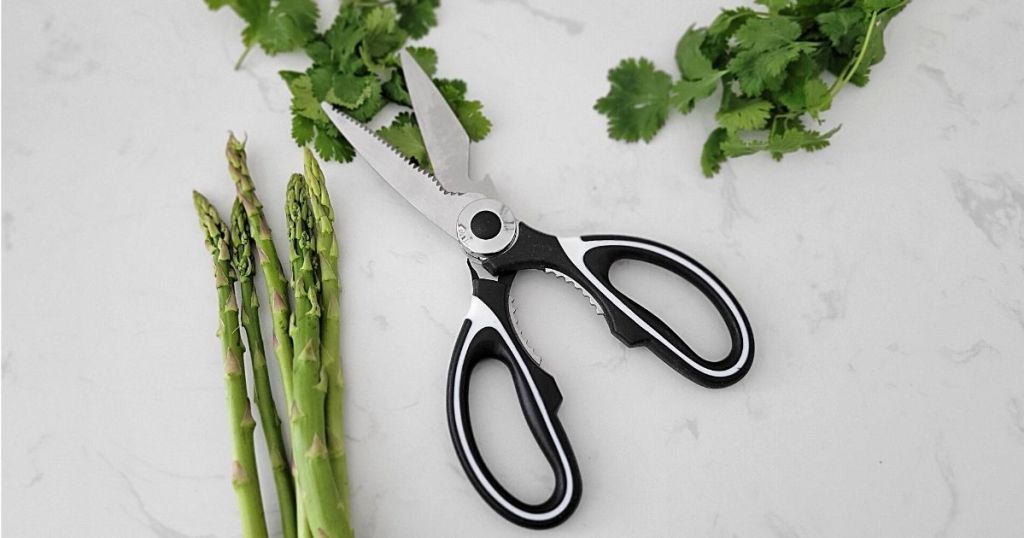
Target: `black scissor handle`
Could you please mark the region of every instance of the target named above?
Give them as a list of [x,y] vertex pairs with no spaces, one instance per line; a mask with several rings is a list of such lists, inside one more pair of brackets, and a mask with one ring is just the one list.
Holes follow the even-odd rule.
[[[731,385],[743,377],[750,368],[754,352],[754,343],[752,329],[739,303],[722,282],[698,262],[675,249],[653,241],[629,236],[601,235],[561,238],[541,233],[520,222],[517,240],[508,250],[484,261],[484,267],[495,274],[503,274],[524,269],[552,269],[567,276],[583,287],[600,306],[612,333],[629,347],[644,345],[675,370],[702,386],[716,388]],[[677,274],[701,291],[711,302],[725,322],[730,335],[731,349],[725,357],[717,361],[710,361],[698,354],[658,317],[615,288],[609,280],[609,271],[615,261],[633,259],[653,264]]]
[[[474,292],[470,309],[457,340],[449,372],[447,407],[449,428],[455,449],[465,472],[477,491],[494,510],[513,523],[530,528],[551,528],[565,521],[577,507],[581,492],[580,473],[573,453],[557,415],[562,396],[553,378],[541,369],[522,344],[511,324],[508,309],[508,293],[514,273],[496,281],[477,278],[474,273]],[[474,439],[468,403],[469,384],[474,368],[487,358],[501,361],[510,370],[522,411],[530,430],[554,473],[556,486],[549,498],[540,504],[529,504],[521,501],[506,490],[495,478],[482,458]]]

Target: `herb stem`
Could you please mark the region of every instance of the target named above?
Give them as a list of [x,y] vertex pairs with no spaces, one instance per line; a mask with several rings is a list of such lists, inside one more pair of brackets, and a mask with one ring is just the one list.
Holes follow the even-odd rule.
[[245,47],[245,49],[234,65],[234,70],[239,70],[243,62],[249,53],[253,48],[251,44]]
[[840,76],[835,82],[829,92],[829,102],[833,99],[847,82],[851,79],[853,75],[859,68],[864,58],[874,32],[879,11],[873,11],[868,22],[868,28],[857,56],[854,61],[847,65]]

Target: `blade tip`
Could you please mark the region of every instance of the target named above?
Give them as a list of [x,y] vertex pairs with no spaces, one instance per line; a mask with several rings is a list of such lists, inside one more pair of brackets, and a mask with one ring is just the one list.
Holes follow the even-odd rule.
[[399,54],[403,67],[406,65],[407,60],[412,58],[411,54],[408,51],[408,47],[404,47],[400,49]]

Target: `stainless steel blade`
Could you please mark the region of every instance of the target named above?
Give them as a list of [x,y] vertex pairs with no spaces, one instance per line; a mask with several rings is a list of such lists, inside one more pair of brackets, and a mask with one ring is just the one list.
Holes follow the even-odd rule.
[[469,175],[469,152],[470,140],[456,115],[433,82],[411,55],[404,49],[400,52],[403,74],[406,82],[420,130],[436,177],[447,190],[457,192],[479,192],[494,198],[494,189],[489,180],[481,181],[473,181]]
[[325,102],[322,106],[325,112],[342,134],[381,177],[404,198],[437,226],[458,241],[457,228],[457,219],[463,208],[471,202],[484,198],[482,194],[470,193],[455,193],[446,191],[434,177],[411,163],[395,149],[362,124],[343,113],[337,111]]

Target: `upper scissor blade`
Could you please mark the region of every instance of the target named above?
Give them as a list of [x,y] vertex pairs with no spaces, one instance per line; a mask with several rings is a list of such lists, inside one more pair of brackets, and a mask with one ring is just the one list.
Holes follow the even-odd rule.
[[412,205],[436,225],[458,241],[456,226],[459,214],[467,204],[484,196],[477,194],[454,193],[446,191],[434,177],[412,164],[395,149],[362,124],[325,103],[322,108],[342,134],[379,175]]
[[435,176],[447,190],[457,192],[478,192],[494,197],[493,188],[487,181],[473,181],[469,175],[469,155],[470,139],[458,118],[431,79],[410,53],[403,49],[400,53],[402,70],[413,105],[417,120]]

